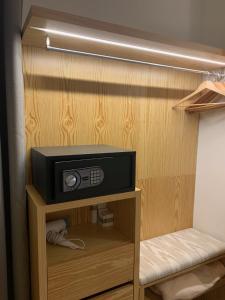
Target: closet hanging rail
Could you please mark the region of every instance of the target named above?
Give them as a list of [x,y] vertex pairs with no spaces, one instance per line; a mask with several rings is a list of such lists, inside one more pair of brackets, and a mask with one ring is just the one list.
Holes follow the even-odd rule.
[[[217,82],[205,81],[192,93],[179,101],[173,108],[183,108],[189,112],[201,112],[214,109],[225,108],[225,102],[212,102],[217,100],[219,100],[221,96],[225,96],[225,83]],[[49,50],[55,51],[75,54],[96,57],[120,61],[153,66],[164,68],[169,68],[178,70],[183,71],[197,73],[210,77],[213,79],[220,79],[224,77],[224,73],[220,72],[212,72],[201,70],[185,68],[176,66],[161,64],[154,63],[145,61],[119,57],[83,51],[52,46],[51,47],[50,37],[46,37],[46,48]],[[182,104],[185,103],[189,100],[195,100],[190,104],[186,105]]]
[[47,46],[47,49],[50,50],[54,51],[61,52],[76,54],[80,55],[96,57],[101,58],[126,62],[137,64],[147,65],[154,66],[162,68],[168,68],[177,70],[185,72],[189,72],[206,75],[210,75],[211,73],[207,71],[192,69],[180,67],[172,66],[173,65],[168,65],[153,63],[148,62],[144,61],[130,59],[126,58],[111,56],[105,55],[89,52],[80,51],[76,50],[72,50],[63,48],[59,48],[50,46]]
[[219,73],[212,72],[204,70],[193,69],[189,68],[175,66],[171,65],[161,64],[145,61],[132,59],[115,56],[100,54],[92,52],[81,51],[73,49],[69,49],[60,47],[51,46],[50,38],[48,36],[46,39],[46,48],[49,50],[60,52],[70,53],[80,55],[89,56],[107,59],[120,61],[138,64],[154,66],[162,68],[168,68],[178,70],[178,71],[189,72],[205,75],[211,76],[212,75],[219,75]]

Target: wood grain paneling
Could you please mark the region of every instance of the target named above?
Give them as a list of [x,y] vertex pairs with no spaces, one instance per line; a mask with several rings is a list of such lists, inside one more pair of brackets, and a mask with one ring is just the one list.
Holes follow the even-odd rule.
[[74,261],[72,260],[56,265],[48,267],[48,300],[57,300],[66,299],[68,300],[81,299],[106,290],[119,285],[133,280],[134,249],[134,245],[129,244],[90,256],[84,257]]
[[31,277],[31,282],[32,290],[31,292],[32,300],[38,300],[40,299],[47,300],[47,268],[46,245],[46,239],[45,216],[42,209],[37,205],[29,199],[29,221],[30,241]]
[[171,109],[177,100],[185,96],[197,87],[200,82],[199,75],[171,70],[156,68],[87,57],[51,52],[41,49],[29,47],[24,47],[24,67],[26,110],[26,121],[27,155],[29,180],[31,180],[30,171],[30,148],[34,146],[42,146],[105,143],[121,147],[131,148],[137,150],[137,186],[143,189],[142,200],[142,226],[141,237],[144,239],[192,226],[192,221],[198,123],[198,116]]
[[193,214],[194,194],[195,176],[194,175],[166,176],[155,178],[151,178],[144,180],[139,180],[137,185],[143,190],[141,223],[142,225],[142,232],[145,234],[149,232],[152,236],[166,234],[168,230],[173,231],[184,229],[188,226],[191,227],[192,225]]
[[110,291],[95,297],[94,297],[89,300],[132,300],[134,299],[133,294],[133,286],[130,284],[128,284],[119,288],[114,289]]
[[47,215],[47,221],[50,221],[63,218],[66,218],[71,226],[77,225],[90,223],[91,221],[91,208],[89,207],[84,207],[71,210],[73,209],[68,210],[64,210],[52,213]]

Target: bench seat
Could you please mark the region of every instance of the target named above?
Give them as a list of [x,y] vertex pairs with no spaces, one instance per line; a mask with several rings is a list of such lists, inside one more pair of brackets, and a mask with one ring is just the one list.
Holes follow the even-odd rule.
[[146,240],[142,241],[140,245],[140,284],[141,286],[150,284],[172,275],[189,269],[203,263],[211,260],[220,256],[225,255],[225,243],[218,240],[193,228],[183,230]]

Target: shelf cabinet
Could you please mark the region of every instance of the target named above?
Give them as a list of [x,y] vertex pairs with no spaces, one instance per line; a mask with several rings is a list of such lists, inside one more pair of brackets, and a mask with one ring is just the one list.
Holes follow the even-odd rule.
[[[62,299],[66,300],[83,299],[87,297],[90,299],[107,299],[107,294],[110,299],[138,299],[139,269],[140,217],[140,191],[137,189],[131,192],[72,201],[56,204],[46,205],[40,195],[33,186],[27,186],[29,209],[30,242],[31,258],[32,300],[53,300]],[[86,247],[84,250],[74,250],[56,245],[46,243],[46,222],[50,220],[58,219],[63,217],[67,218],[69,222],[68,233],[67,238],[78,238],[85,241]],[[96,205],[102,203],[106,203],[114,215],[114,226],[106,228],[98,224],[91,224],[89,215],[91,206]]]

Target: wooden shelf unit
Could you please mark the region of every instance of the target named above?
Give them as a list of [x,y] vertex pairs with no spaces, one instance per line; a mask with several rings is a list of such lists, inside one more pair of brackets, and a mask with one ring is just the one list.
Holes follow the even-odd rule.
[[[140,190],[124,193],[98,197],[66,202],[57,204],[47,205],[37,191],[32,185],[27,187],[29,210],[31,265],[32,300],[82,299],[88,297],[93,297],[93,299],[107,299],[107,295],[112,295],[117,299],[125,300],[138,299],[139,287],[139,254],[140,232]],[[56,219],[60,217],[67,217],[71,215],[71,211],[84,208],[85,209],[100,203],[107,203],[107,205],[114,213],[114,227],[105,228],[97,224],[92,224],[86,220],[79,220],[80,224],[71,224],[75,221],[69,218],[68,238],[79,238],[84,240],[86,245],[86,250],[74,250],[46,243],[46,221]]]
[[48,243],[47,244],[47,258],[48,266],[54,266],[66,262],[73,260],[78,260],[85,257],[93,255],[112,249],[120,248],[126,245],[133,244],[131,240],[126,237],[118,230],[113,227],[105,228],[100,225],[96,224],[83,224],[70,228],[67,237],[70,238],[77,238],[81,239],[85,241],[86,248],[85,250],[71,251],[71,249],[63,247],[56,247]]

